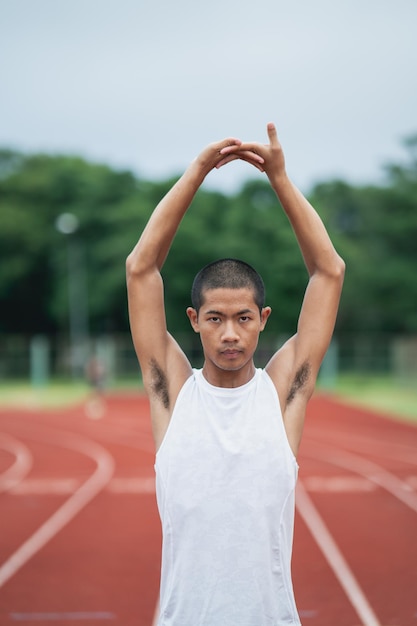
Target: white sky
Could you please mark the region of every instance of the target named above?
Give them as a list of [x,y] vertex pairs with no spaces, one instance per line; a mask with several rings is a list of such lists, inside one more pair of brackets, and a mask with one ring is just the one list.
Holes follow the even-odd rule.
[[[86,158],[133,170],[138,175],[155,180],[179,173],[206,143],[231,135],[250,140],[266,141],[265,124],[276,121],[291,176],[306,191],[314,182],[338,176],[355,183],[379,181],[384,163],[403,158],[402,138],[417,132],[417,0],[210,0],[35,0],[0,0],[0,145],[18,149],[79,154]],[[261,176],[247,165],[235,162],[210,176],[209,186],[233,190],[247,176]]]

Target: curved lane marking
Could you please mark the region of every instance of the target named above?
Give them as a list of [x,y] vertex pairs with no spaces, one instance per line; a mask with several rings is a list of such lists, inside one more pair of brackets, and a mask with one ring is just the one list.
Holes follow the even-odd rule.
[[310,442],[309,446],[309,450],[305,451],[304,455],[310,457],[347,469],[366,478],[373,483],[378,485],[384,489],[411,509],[417,513],[417,495],[410,484],[404,480],[402,480],[375,462],[365,459],[359,455],[343,450],[329,450],[328,446]]
[[14,463],[4,472],[0,476],[0,493],[8,491],[16,487],[31,470],[33,462],[33,458],[28,448],[22,442],[8,434],[4,433],[0,433],[0,448],[14,455],[15,459]]
[[381,626],[378,619],[348,564],[303,485],[301,480],[298,480],[296,495],[296,506],[298,511],[322,552],[324,556],[355,610],[362,621],[362,626]]
[[103,427],[102,429],[93,435],[100,441],[117,445],[129,447],[136,449],[153,456],[155,455],[155,445],[151,434],[146,431],[138,432],[136,431],[127,436],[125,433],[115,432],[115,428],[111,433],[109,430],[105,431]]
[[363,477],[329,476],[312,475],[310,476],[303,477],[303,483],[308,492],[335,493],[365,493],[377,490],[378,486]]
[[53,431],[52,436],[43,437],[30,435],[29,438],[36,438],[80,453],[89,457],[95,461],[97,467],[93,473],[62,506],[39,527],[37,531],[18,548],[0,568],[0,588],[24,565],[37,553],[58,533],[96,496],[103,490],[112,478],[115,466],[113,457],[103,447],[91,440],[85,439],[72,433],[62,431],[58,433]]
[[363,452],[359,448],[364,448],[363,453],[366,454],[371,450],[373,456],[378,456],[383,458],[402,462],[408,464],[417,466],[417,457],[416,446],[412,445],[408,445],[401,442],[394,442],[384,439],[371,438],[367,436],[348,433],[343,433],[343,437],[342,441],[336,440],[330,436],[321,434],[313,438],[311,435],[306,435],[303,440],[309,443],[330,445],[340,448],[352,450],[358,454]]

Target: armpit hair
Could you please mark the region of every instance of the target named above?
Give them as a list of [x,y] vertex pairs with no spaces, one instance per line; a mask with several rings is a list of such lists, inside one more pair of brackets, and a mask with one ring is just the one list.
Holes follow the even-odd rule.
[[161,368],[155,359],[151,359],[150,363],[151,369],[151,389],[154,394],[160,399],[164,407],[168,410],[170,403],[168,388],[168,383],[166,375]]
[[310,365],[308,361],[305,361],[299,368],[296,373],[287,398],[287,403],[293,401],[297,393],[305,386],[308,381],[310,377],[311,369]]

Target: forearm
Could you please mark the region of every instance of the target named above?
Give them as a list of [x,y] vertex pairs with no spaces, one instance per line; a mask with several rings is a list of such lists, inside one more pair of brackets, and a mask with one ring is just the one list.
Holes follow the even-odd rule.
[[138,242],[128,258],[128,269],[135,273],[154,269],[161,270],[178,228],[197,191],[202,183],[206,174],[198,164],[194,161],[156,207],[147,224]]
[[270,182],[292,226],[302,253],[310,277],[316,272],[322,272],[328,274],[338,274],[343,268],[343,262],[334,248],[323,222],[316,211],[295,185],[291,181],[286,174],[282,174]]

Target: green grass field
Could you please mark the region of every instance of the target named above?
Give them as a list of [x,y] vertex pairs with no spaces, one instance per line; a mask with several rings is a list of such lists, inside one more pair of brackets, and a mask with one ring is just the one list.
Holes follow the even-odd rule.
[[[369,376],[361,374],[342,374],[332,388],[323,390],[342,400],[356,405],[363,406],[406,419],[417,423],[417,390],[408,386],[402,386],[396,380],[386,376]],[[47,409],[80,402],[87,398],[90,392],[89,387],[83,382],[53,381],[46,387],[34,388],[25,382],[0,382],[0,407],[12,406],[33,409],[43,408]],[[110,391],[140,391],[141,387],[137,380],[133,381],[123,381],[111,386]],[[322,389],[318,385],[318,393]]]
[[357,374],[343,374],[339,378],[335,386],[331,391],[335,396],[343,400],[360,406],[364,406],[391,415],[397,415],[411,421],[417,422],[417,386],[405,385],[401,384],[398,380],[388,376],[380,376]]
[[[82,402],[91,394],[91,389],[84,381],[52,380],[47,386],[35,387],[31,386],[28,382],[20,381],[0,381],[0,407],[6,407],[8,406],[32,409],[61,407]],[[129,380],[118,382],[110,386],[106,391],[117,392],[121,392],[125,390],[131,392],[136,391],[140,392],[142,388],[138,377],[133,380]]]
[[44,387],[33,387],[27,383],[19,381],[8,381],[0,383],[0,406],[3,407],[11,406],[31,409],[44,408],[52,408],[80,402],[89,395],[89,389],[87,385],[82,383],[63,382],[52,382]]

